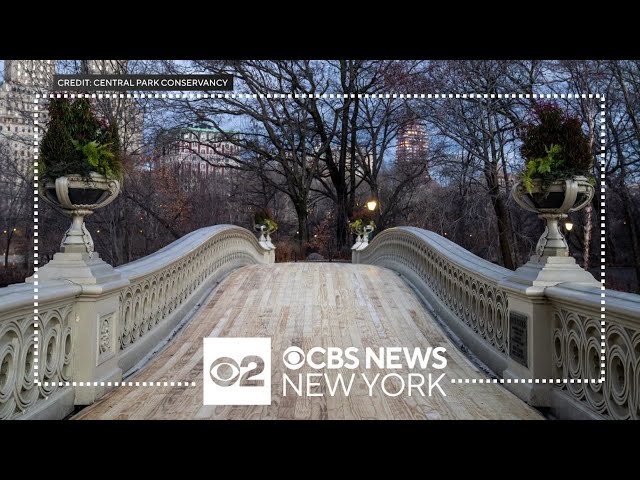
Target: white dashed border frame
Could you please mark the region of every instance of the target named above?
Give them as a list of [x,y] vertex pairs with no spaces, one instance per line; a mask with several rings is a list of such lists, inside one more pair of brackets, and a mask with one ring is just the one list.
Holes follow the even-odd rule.
[[534,94],[512,93],[505,94],[469,93],[398,94],[394,93],[360,94],[332,93],[312,94],[275,93],[267,94],[235,93],[203,93],[199,92],[181,93],[94,93],[90,94],[63,92],[45,94],[36,94],[34,101],[34,155],[33,159],[34,177],[33,183],[34,193],[34,243],[33,247],[34,275],[33,289],[34,299],[34,380],[36,385],[53,386],[128,386],[143,387],[150,386],[163,387],[197,386],[195,382],[40,382],[38,370],[38,247],[38,195],[39,119],[38,106],[40,98],[157,98],[182,99],[231,98],[236,99],[279,98],[309,98],[336,99],[353,98],[376,99],[471,99],[475,98],[536,99],[599,99],[600,103],[600,226],[601,254],[600,280],[601,286],[601,312],[600,317],[601,335],[600,378],[592,379],[542,378],[544,379],[479,378],[451,379],[451,384],[509,384],[513,383],[532,384],[604,383],[606,376],[606,323],[606,201],[605,191],[606,153],[606,95],[596,93],[558,94]]

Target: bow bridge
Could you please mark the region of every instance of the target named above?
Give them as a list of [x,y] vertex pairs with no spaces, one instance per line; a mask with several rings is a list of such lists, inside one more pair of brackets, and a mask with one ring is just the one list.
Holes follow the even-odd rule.
[[[543,278],[532,273],[531,263],[514,272],[485,261],[433,232],[403,226],[382,231],[370,244],[360,242],[353,251],[352,263],[275,263],[273,247],[239,226],[221,225],[195,231],[150,256],[114,269],[94,255],[66,252],[40,271],[39,278],[0,289],[0,419],[76,418],[329,418],[544,418],[542,412],[561,418],[640,418],[640,296],[605,290],[583,275],[567,276],[559,265],[556,279],[548,268]],[[356,388],[346,396],[339,390],[332,396],[322,383],[316,396],[282,396],[281,354],[292,345],[307,351],[313,347],[372,347],[445,348],[448,362],[439,385],[447,395],[384,395],[381,389]],[[273,355],[272,402],[269,406],[203,406],[203,341],[207,337],[271,337]],[[397,377],[385,386],[393,394],[406,387]],[[606,307],[606,321],[602,328],[601,315]]]

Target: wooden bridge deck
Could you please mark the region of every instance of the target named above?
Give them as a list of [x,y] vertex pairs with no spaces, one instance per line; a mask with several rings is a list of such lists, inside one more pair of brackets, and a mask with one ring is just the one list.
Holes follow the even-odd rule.
[[[128,381],[196,381],[197,387],[118,387],[98,402],[76,414],[75,419],[431,419],[538,419],[542,416],[498,384],[450,384],[450,378],[487,378],[467,358],[454,347],[427,312],[414,292],[392,271],[372,266],[328,263],[288,263],[250,266],[234,272],[221,283],[195,317],[169,345]],[[413,347],[445,346],[448,365],[443,371],[429,369],[433,373],[447,373],[440,383],[446,394],[446,399],[435,389],[431,397],[405,394],[394,397],[383,395],[378,383],[370,397],[364,384],[346,397],[341,393],[317,397],[282,396],[281,353],[290,345],[300,345],[305,351],[313,346],[364,347],[402,346]],[[271,406],[203,406],[202,379],[202,338],[212,336],[272,336],[273,362],[272,401]]]

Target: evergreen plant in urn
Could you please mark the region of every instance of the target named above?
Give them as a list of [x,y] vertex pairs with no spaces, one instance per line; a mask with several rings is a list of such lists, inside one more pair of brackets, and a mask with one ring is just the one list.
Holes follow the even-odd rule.
[[93,110],[89,100],[84,98],[72,100],[61,98],[51,100],[49,107],[49,120],[40,146],[41,196],[44,200],[72,218],[72,223],[62,240],[61,251],[92,254],[94,248],[92,238],[84,223],[84,218],[95,210],[111,203],[119,194],[122,169],[117,128],[98,119]]
[[524,168],[519,175],[519,180],[512,189],[512,194],[517,203],[524,209],[537,213],[546,223],[546,228],[537,245],[536,252],[538,256],[568,256],[568,247],[557,223],[568,214],[584,208],[593,198],[595,181],[591,173],[594,162],[594,158],[588,137],[584,134],[579,118],[567,115],[560,107],[552,103],[538,103],[534,109],[534,120],[524,126],[521,130],[522,145],[520,150],[524,163]]
[[122,164],[117,126],[97,117],[88,98],[75,99],[57,98],[50,101],[46,129],[40,145],[39,160],[39,192],[42,199],[72,219],[71,225],[65,233],[61,243],[61,251],[55,255],[52,261],[40,268],[38,274],[40,280],[70,280],[76,283],[93,284],[117,279],[121,276],[94,251],[94,243],[84,221],[85,217],[112,202],[119,194],[122,175]]

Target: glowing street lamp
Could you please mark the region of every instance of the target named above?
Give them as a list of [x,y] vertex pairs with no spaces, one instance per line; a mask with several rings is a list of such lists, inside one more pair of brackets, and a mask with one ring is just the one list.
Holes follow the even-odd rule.
[[377,201],[373,199],[367,202],[367,206],[368,210],[373,211],[376,209],[377,205]]
[[565,229],[570,232],[573,228],[574,224],[570,221],[569,220],[565,222]]

